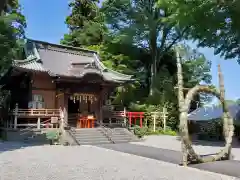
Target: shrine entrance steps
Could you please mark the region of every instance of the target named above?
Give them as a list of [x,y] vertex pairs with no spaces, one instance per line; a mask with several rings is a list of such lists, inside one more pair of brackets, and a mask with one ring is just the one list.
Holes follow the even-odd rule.
[[99,127],[97,128],[89,128],[73,129],[72,128],[71,133],[78,145],[88,145],[107,144],[125,143],[129,142],[138,141],[139,139],[129,131],[125,128],[113,128]]

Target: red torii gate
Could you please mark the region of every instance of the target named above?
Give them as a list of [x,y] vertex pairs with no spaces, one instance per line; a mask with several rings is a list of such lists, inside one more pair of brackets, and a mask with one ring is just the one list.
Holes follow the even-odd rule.
[[142,123],[144,116],[144,112],[126,112],[126,117],[127,117],[129,121],[129,125],[131,128],[132,123],[132,119],[134,121],[134,125],[136,125],[136,121],[139,117],[140,122],[140,126],[142,129]]

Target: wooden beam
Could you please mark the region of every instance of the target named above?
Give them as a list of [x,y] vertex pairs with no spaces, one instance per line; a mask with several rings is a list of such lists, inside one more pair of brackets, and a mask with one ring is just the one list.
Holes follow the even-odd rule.
[[38,90],[51,91],[55,91],[57,89],[51,88],[42,88],[36,87],[32,87],[32,90]]

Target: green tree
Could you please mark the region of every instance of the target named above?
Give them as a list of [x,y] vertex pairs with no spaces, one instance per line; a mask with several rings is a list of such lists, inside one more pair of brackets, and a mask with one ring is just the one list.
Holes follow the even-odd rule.
[[[199,84],[211,85],[212,76],[211,75],[211,61],[205,58],[204,54],[203,54],[199,52],[195,49],[190,48],[190,46],[186,45],[182,45],[179,49],[183,63],[182,61],[183,75],[185,88],[191,88]],[[196,102],[196,106],[200,106],[203,104],[209,103],[211,101],[213,96],[205,93],[199,93],[197,97],[193,99],[198,102]]]
[[239,106],[240,104],[240,99],[237,99],[236,102]]
[[154,84],[154,78],[156,78],[158,65],[159,65],[164,54],[170,50],[173,45],[180,41],[187,29],[188,28],[179,29],[177,23],[168,18],[172,13],[171,9],[169,9],[166,5],[157,7],[156,4],[157,0],[146,1],[132,0],[107,0],[103,2],[103,6],[101,10],[104,14],[105,20],[109,28],[111,33],[114,34],[115,41],[125,44],[130,44],[146,49],[150,55],[149,59],[150,63],[149,72],[150,70],[149,76],[151,77],[149,94],[153,96]]
[[18,0],[2,0],[0,3],[0,11],[1,13],[0,14],[2,15],[6,13],[9,9],[10,8],[19,6],[18,5]]
[[[24,28],[26,25],[24,16],[22,15],[20,11],[20,7],[17,0],[13,0],[11,1],[1,1],[0,6],[0,13],[1,11],[0,18],[0,78],[2,74],[6,72],[6,71],[12,63],[13,58],[14,59],[21,59],[23,54],[22,51],[21,45],[23,44],[22,38],[24,37]],[[0,86],[0,105],[5,107],[6,109],[7,105],[7,101],[6,101],[9,94],[9,92],[4,90]]]
[[0,18],[0,67],[0,72],[1,72],[7,68],[11,63],[14,58],[19,58],[20,52],[21,52],[20,48],[21,40],[24,36],[24,28],[26,25],[24,16],[22,15],[20,11],[20,7],[18,3],[18,1],[8,1],[9,3],[4,5],[3,7],[5,7],[2,11]]
[[64,37],[60,43],[64,44],[77,47],[83,46],[96,45],[103,41],[105,30],[106,32],[106,27],[104,26],[102,14],[99,12],[99,8],[97,5],[98,2],[99,4],[99,0],[75,0],[69,3],[69,7],[71,8],[71,12],[69,16],[67,16],[65,24],[66,23],[67,24],[70,31],[69,33],[64,35]]
[[186,38],[193,40],[196,40],[199,46],[215,48],[215,53],[220,55],[227,59],[230,58],[240,57],[240,45],[239,41],[240,27],[239,17],[240,13],[240,1],[232,0],[226,1],[222,0],[220,1],[198,0],[193,1],[183,0],[159,0],[159,5],[164,4],[169,7],[175,12],[171,17],[179,22],[179,26],[184,27],[190,27]]

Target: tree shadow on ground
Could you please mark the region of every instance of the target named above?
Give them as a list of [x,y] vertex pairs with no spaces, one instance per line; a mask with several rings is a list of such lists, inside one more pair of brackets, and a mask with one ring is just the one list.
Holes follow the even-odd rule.
[[0,139],[0,153],[2,153],[8,151],[12,151],[25,148],[35,146],[40,146],[49,144],[49,142],[47,140],[45,141],[34,142],[30,141],[25,141],[27,142],[21,141],[1,141]]
[[48,145],[45,143],[25,143],[21,142],[9,141],[4,141],[0,142],[0,154],[7,151],[12,151],[20,149],[23,149],[29,147],[37,146]]
[[0,153],[2,153],[7,151],[11,151],[19,149],[21,149],[32,146],[40,146],[41,144],[24,143],[20,142],[7,141],[4,141],[0,142]]

